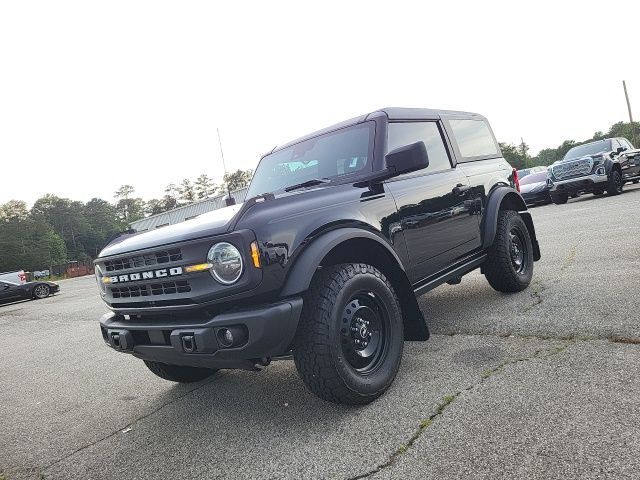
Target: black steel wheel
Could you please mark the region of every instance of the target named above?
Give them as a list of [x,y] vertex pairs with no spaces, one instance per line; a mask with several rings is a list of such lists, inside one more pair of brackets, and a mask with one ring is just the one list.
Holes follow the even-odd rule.
[[617,195],[622,193],[624,184],[622,176],[620,172],[616,169],[611,171],[607,187],[607,195],[612,196]]
[[484,273],[491,286],[496,290],[502,292],[516,292],[524,290],[531,283],[534,262],[532,241],[525,223],[517,211],[500,211],[498,219],[496,235],[494,242],[488,252],[488,256],[483,266]]
[[317,272],[305,297],[303,310],[294,342],[293,355],[298,373],[308,388],[320,398],[334,402],[354,405],[370,403],[384,393],[392,383],[399,368],[403,350],[404,334],[400,304],[391,284],[381,272],[371,265],[358,263],[336,265],[323,268]]
[[36,299],[42,299],[48,297],[50,294],[50,288],[48,285],[44,284],[39,284],[37,285],[36,285],[33,291],[33,297]]
[[347,303],[342,312],[341,346],[344,357],[355,370],[364,375],[374,372],[384,361],[390,340],[391,327],[389,317],[389,313],[380,299],[373,291],[361,291],[354,295]]

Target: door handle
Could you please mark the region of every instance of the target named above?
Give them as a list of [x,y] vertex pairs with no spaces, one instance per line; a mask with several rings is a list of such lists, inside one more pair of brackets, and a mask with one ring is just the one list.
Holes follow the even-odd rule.
[[465,195],[467,191],[471,190],[471,186],[469,185],[458,184],[457,186],[452,189],[452,192],[456,195],[460,196],[464,196]]

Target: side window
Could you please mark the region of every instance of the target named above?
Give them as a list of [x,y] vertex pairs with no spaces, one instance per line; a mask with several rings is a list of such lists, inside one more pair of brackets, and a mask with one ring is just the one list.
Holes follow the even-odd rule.
[[613,139],[611,142],[611,150],[615,152],[619,146],[621,146],[619,141],[617,139]]
[[459,150],[462,157],[467,159],[475,157],[488,157],[498,155],[498,149],[493,136],[487,124],[484,120],[459,119],[450,119],[449,123]]
[[627,139],[621,138],[623,139],[620,139],[621,146],[626,148],[630,150],[634,148],[633,147]]
[[436,122],[428,122],[408,122],[390,123],[388,126],[388,151],[423,140],[427,150],[429,161],[429,165],[425,171],[428,172],[440,171],[452,168],[450,160],[439,128]]

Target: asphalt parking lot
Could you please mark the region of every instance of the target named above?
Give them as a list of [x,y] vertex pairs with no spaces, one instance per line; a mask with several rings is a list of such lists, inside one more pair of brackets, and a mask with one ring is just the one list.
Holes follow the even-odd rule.
[[19,302],[0,307],[0,479],[43,478],[339,478],[640,478],[640,187],[627,185],[623,196],[599,198],[587,195],[561,206],[549,205],[532,210],[544,258],[536,264],[533,285],[518,295],[495,293],[478,272],[465,277],[460,285],[441,287],[419,299],[433,334],[430,342],[407,342],[401,370],[391,390],[372,405],[356,408],[324,403],[305,390],[291,362],[275,362],[263,372],[223,371],[203,383],[187,386],[168,383],[152,375],[139,360],[104,347],[96,322],[104,311],[92,277],[61,282],[61,294],[41,301]]

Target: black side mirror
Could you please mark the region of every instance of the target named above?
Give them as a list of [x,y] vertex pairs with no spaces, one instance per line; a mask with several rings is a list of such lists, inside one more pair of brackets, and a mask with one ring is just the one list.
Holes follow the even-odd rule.
[[626,150],[626,148],[621,146],[620,146],[616,149],[616,153],[619,154]]
[[397,176],[403,174],[423,169],[428,167],[429,161],[426,147],[423,141],[418,142],[400,147],[388,153],[385,158],[388,172],[390,177]]

